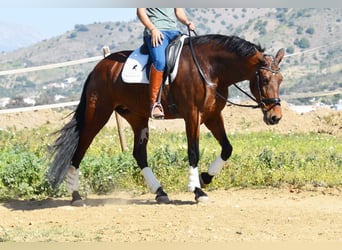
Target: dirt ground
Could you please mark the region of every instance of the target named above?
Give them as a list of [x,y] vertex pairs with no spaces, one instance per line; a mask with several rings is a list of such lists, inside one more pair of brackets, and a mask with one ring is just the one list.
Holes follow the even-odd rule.
[[108,242],[208,242],[294,241],[315,242],[330,241],[342,243],[342,198],[341,191],[336,189],[332,190],[298,192],[288,189],[234,189],[226,191],[222,190],[209,192],[210,202],[205,204],[196,204],[191,193],[170,193],[171,204],[163,205],[156,205],[152,194],[115,193],[107,196],[91,196],[87,198],[85,207],[71,207],[68,199],[51,199],[40,201],[12,201],[0,204],[0,239],[21,242],[35,242],[39,241],[60,242],[80,241],[95,242],[101,241]]
[[[69,199],[50,199],[39,201],[16,200],[0,203],[0,241],[21,242],[71,242],[75,241],[98,242],[244,242],[279,242],[296,241],[312,243],[325,241],[342,243],[342,191],[338,188],[331,189],[297,190],[287,187],[278,189],[239,189],[209,191],[210,202],[206,204],[196,204],[192,193],[169,193],[171,204],[157,205],[152,194],[146,194],[119,192],[104,196],[91,195],[86,198],[86,207],[71,207]],[[342,124],[341,113],[324,109],[300,115],[292,112],[286,104],[283,105],[284,116],[279,125],[271,127],[264,125],[260,111],[231,107],[225,108],[224,113],[227,133],[271,130],[282,133],[305,132],[325,133],[341,137]],[[0,129],[28,129],[44,125],[58,128],[69,119],[62,118],[71,111],[41,110],[37,111],[0,115]],[[183,120],[155,121],[150,123],[151,129],[172,130],[184,130]],[[116,126],[114,115],[107,126]]]

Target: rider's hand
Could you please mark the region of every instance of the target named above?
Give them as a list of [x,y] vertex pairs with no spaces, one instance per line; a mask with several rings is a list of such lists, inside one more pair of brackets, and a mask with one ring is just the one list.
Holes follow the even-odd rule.
[[194,31],[195,30],[195,26],[193,22],[188,22],[187,25],[191,31]]
[[164,38],[163,34],[157,29],[155,28],[151,30],[151,38],[152,46],[154,47],[158,47],[159,44],[162,44],[162,41]]

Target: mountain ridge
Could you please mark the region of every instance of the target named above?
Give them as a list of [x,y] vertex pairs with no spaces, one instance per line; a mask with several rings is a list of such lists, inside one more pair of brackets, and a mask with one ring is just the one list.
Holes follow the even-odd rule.
[[[341,9],[244,9],[188,8],[186,11],[190,20],[196,24],[196,30],[198,34],[205,34],[216,33],[230,35],[237,35],[250,41],[261,45],[266,48],[266,53],[273,54],[280,48],[286,48],[287,56],[281,65],[286,74],[286,83],[282,87],[282,93],[287,95],[298,92],[313,92],[317,91],[342,89],[342,76],[341,57],[342,53],[339,48],[342,38]],[[108,46],[112,52],[120,50],[134,49],[142,44],[142,35],[143,27],[139,20],[135,19],[128,22],[99,22],[87,25],[81,24],[75,24],[74,30],[70,30],[59,36],[44,40],[33,45],[8,53],[2,53],[0,60],[0,69],[4,70],[63,62],[101,55],[103,46]],[[50,70],[50,74],[42,72],[32,73],[25,76],[16,77],[10,84],[7,77],[0,77],[0,98],[9,92],[12,97],[20,94],[19,89],[29,89],[30,95],[38,95],[43,92],[41,87],[53,81],[61,81],[68,77],[76,77],[78,80],[67,98],[72,99],[79,95],[83,81],[94,65],[90,64],[64,69]],[[57,94],[66,94],[58,90]],[[186,33],[185,29],[181,26],[181,30]],[[13,90],[14,85],[18,91]],[[309,53],[305,52],[313,50]]]

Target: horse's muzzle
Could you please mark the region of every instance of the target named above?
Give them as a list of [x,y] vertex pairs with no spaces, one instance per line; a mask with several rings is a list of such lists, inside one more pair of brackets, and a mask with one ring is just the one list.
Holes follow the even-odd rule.
[[282,113],[281,106],[279,105],[275,105],[271,108],[263,111],[264,115],[264,122],[268,125],[274,125],[278,124],[282,117]]

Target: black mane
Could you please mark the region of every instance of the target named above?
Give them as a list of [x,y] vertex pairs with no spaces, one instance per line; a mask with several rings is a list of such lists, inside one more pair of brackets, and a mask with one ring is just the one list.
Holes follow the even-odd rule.
[[253,56],[256,52],[255,48],[256,49],[261,52],[265,51],[266,50],[259,45],[254,44],[239,37],[235,36],[228,36],[217,34],[208,34],[210,35],[205,35],[193,37],[191,38],[194,45],[197,44],[199,45],[202,44],[214,43],[214,46],[222,46],[222,47],[230,52],[235,53],[240,56],[247,56],[245,57]]

